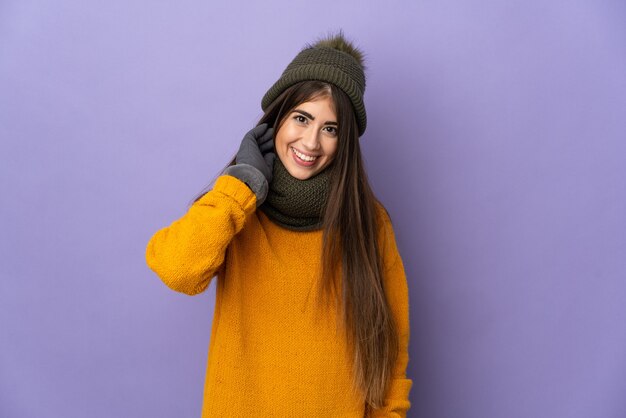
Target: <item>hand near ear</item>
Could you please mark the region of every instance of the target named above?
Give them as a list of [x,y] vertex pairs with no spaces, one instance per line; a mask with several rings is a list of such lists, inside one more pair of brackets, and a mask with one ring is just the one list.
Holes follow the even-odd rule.
[[240,147],[236,156],[236,164],[227,168],[224,173],[238,178],[248,185],[252,191],[256,194],[257,200],[257,207],[261,205],[266,197],[272,177],[274,161],[276,157],[274,150],[273,128],[269,128],[267,122],[257,126],[246,133],[241,142]]

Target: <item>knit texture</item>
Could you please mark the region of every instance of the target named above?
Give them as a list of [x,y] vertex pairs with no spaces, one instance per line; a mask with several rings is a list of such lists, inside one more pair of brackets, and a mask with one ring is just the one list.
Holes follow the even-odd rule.
[[367,125],[366,111],[363,99],[365,88],[365,77],[363,69],[356,60],[348,53],[324,46],[303,49],[290,63],[280,77],[266,93],[262,99],[262,108],[264,112],[270,104],[287,88],[301,81],[308,80],[326,81],[335,85],[346,93],[352,102],[357,120],[360,137],[364,132]]
[[[202,417],[347,417],[362,418],[365,410],[364,399],[352,391],[350,385],[347,346],[343,333],[335,328],[336,311],[333,303],[323,311],[308,294],[314,294],[321,269],[322,231],[298,232],[281,227],[256,208],[256,196],[245,183],[233,176],[221,175],[211,190],[194,203],[182,217],[154,233],[146,248],[146,263],[167,286],[176,291],[191,295],[205,291],[214,277],[218,277],[214,312],[203,396]],[[406,377],[409,336],[409,311],[407,281],[390,222],[384,210],[380,207],[381,218],[379,247],[384,261],[384,287],[399,333],[400,351],[384,407],[374,412],[374,417],[405,417],[410,406],[409,397],[412,381]],[[190,326],[198,326],[197,318],[190,318]]]
[[274,160],[272,180],[269,185],[269,191],[263,204],[258,207],[275,222],[286,228],[297,231],[308,231],[322,228],[323,216],[329,190],[330,171],[327,167],[316,175],[305,180],[301,180],[292,176],[284,166],[279,157]]

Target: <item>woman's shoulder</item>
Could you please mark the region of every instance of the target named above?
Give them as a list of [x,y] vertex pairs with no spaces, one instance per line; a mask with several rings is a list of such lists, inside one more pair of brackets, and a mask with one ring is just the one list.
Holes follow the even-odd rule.
[[382,245],[386,246],[390,241],[395,241],[395,237],[393,225],[390,213],[389,212],[383,203],[376,199],[376,212],[378,232],[379,237],[378,238]]
[[376,213],[377,219],[377,223],[379,230],[383,229],[392,228],[392,224],[391,217],[387,209],[381,201],[375,200]]
[[376,210],[378,222],[378,239],[379,249],[381,252],[386,267],[393,265],[399,257],[399,251],[397,246],[395,234],[390,213],[381,201],[376,200]]

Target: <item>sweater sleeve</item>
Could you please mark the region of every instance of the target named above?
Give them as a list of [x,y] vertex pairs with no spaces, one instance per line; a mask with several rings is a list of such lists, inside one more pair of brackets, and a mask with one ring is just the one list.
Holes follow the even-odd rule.
[[243,182],[237,178],[229,175],[221,175],[217,180],[212,190],[206,193],[190,207],[186,214],[166,227],[157,231],[148,242],[146,250],[146,263],[170,289],[183,293],[193,295],[203,292],[224,262],[226,250],[232,239],[243,227],[246,220],[256,209],[256,197],[253,191]]
[[406,373],[409,357],[408,349],[410,332],[409,321],[409,298],[407,281],[402,260],[397,247],[392,225],[389,217],[383,208],[383,227],[382,231],[383,257],[385,265],[384,276],[385,290],[396,324],[399,340],[399,350],[397,360],[393,370],[392,379],[382,408],[372,411],[372,417],[406,417],[407,412],[411,405],[409,398],[410,391],[413,383],[411,379],[407,378]]

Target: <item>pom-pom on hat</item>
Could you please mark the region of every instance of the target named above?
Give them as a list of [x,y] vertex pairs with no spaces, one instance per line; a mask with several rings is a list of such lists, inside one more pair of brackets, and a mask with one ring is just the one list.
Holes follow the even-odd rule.
[[319,40],[313,44],[307,44],[296,56],[283,72],[281,76],[264,95],[261,104],[264,111],[285,89],[301,81],[308,80],[317,80],[332,83],[346,93],[352,102],[358,125],[359,137],[363,134],[366,128],[367,120],[363,97],[365,89],[365,79],[363,59],[363,53],[350,42],[345,39],[342,30],[339,33]]

